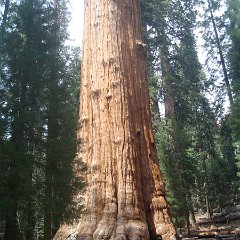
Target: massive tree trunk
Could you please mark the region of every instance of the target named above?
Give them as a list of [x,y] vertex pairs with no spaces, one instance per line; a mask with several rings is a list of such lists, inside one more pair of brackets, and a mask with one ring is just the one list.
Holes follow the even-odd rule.
[[54,239],[69,239],[74,236],[78,239],[110,239],[114,240],[161,239],[175,239],[176,233],[170,215],[168,205],[165,198],[165,192],[158,164],[156,146],[152,131],[148,91],[144,58],[145,47],[141,39],[141,29],[139,0],[85,0],[85,24],[81,89],[80,110],[80,117],[82,125],[79,136],[83,143],[81,152],[79,152],[79,160],[84,161],[87,166],[86,178],[87,186],[85,198],[86,212],[77,227],[70,232],[64,228],[58,232]]

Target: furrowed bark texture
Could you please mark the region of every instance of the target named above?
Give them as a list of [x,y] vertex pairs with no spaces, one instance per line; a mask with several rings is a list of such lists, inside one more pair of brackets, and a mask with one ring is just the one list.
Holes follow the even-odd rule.
[[79,159],[86,162],[88,169],[86,175],[87,186],[85,200],[86,213],[76,228],[70,229],[65,226],[56,234],[55,239],[87,239],[136,240],[161,239],[166,240],[175,239],[175,230],[170,217],[168,205],[165,199],[165,192],[159,169],[155,142],[152,130],[147,81],[144,60],[144,45],[141,39],[141,28],[139,0],[85,0],[84,52],[83,57],[80,108],[80,115],[82,126],[78,137],[83,141],[83,149],[79,154]]

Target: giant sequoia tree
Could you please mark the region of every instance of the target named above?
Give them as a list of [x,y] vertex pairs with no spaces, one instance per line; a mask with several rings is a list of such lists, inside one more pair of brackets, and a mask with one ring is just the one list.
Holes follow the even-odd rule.
[[133,240],[140,239],[175,239],[176,234],[171,219],[158,164],[156,147],[152,131],[148,92],[144,59],[145,46],[141,39],[141,28],[139,0],[85,0],[85,29],[84,40],[80,108],[81,130],[78,137],[83,141],[81,153],[77,156],[87,164],[86,178],[87,186],[85,198],[86,213],[72,233],[65,229],[58,232],[54,239],[67,239],[71,236],[76,236],[77,239],[129,239]]

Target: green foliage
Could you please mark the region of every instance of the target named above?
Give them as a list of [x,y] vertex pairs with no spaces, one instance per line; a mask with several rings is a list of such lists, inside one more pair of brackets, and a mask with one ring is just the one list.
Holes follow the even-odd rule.
[[[75,214],[79,214],[80,209],[76,210],[77,206],[73,197],[77,189],[81,189],[83,185],[82,179],[77,178],[73,170],[76,166],[75,158],[78,145],[76,135],[78,123],[78,115],[80,67],[80,48],[66,47],[64,44],[68,36],[66,28],[68,23],[69,15],[66,1],[56,2],[45,0],[23,0],[11,2],[5,27],[5,37],[1,39],[0,108],[0,157],[1,161],[0,174],[0,223],[1,229],[5,228],[6,234],[14,234],[14,239],[23,238],[31,240],[36,233],[39,237],[43,237],[46,198],[47,178],[51,178],[51,190],[53,194],[49,200],[49,208],[52,214],[50,221],[52,226],[58,225],[62,222],[72,220]],[[45,171],[49,161],[55,164],[51,172]]]
[[[226,2],[227,8],[226,13],[225,11],[225,16],[227,20],[226,27],[227,32],[229,36],[231,43],[228,54],[230,69],[229,74],[231,79],[233,92],[234,92],[234,104],[232,110],[232,114],[231,118],[232,128],[236,151],[236,158],[238,170],[238,178],[239,176],[239,151],[240,129],[240,72],[239,68],[240,60],[240,15],[239,11],[240,7],[240,2],[237,0],[231,0]],[[240,187],[239,180],[238,182],[238,187]]]
[[[165,1],[143,0],[141,4],[144,29],[144,38],[149,47],[148,62],[150,96],[152,105],[153,123],[155,134],[158,144],[158,150],[161,168],[167,188],[167,195],[175,222],[180,227],[188,223],[189,214],[200,209],[207,211],[217,207],[224,207],[227,202],[235,198],[236,188],[236,168],[234,160],[235,156],[231,131],[230,121],[224,119],[223,111],[218,112],[217,104],[215,109],[211,108],[206,95],[213,83],[208,78],[209,74],[205,75],[203,68],[199,62],[196,47],[196,38],[194,31],[197,24],[195,7],[205,3],[198,1]],[[160,105],[162,110],[169,102],[169,98],[174,104],[171,114],[164,115],[156,106]],[[212,1],[212,6],[216,9],[222,7],[218,1]],[[212,50],[215,43],[213,39],[207,43]],[[220,116],[223,120],[219,124],[215,118]],[[214,36],[208,33],[212,30],[208,28],[205,36]],[[209,19],[205,19],[207,24],[209,27]],[[213,68],[210,72],[211,76]]]

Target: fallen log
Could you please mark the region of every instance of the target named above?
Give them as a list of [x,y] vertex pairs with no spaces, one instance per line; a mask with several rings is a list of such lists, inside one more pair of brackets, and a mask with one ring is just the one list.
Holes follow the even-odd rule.
[[190,237],[201,238],[216,238],[220,239],[225,238],[240,238],[240,230],[238,229],[234,229],[230,228],[232,229],[218,229],[200,230],[194,230],[190,231]]

